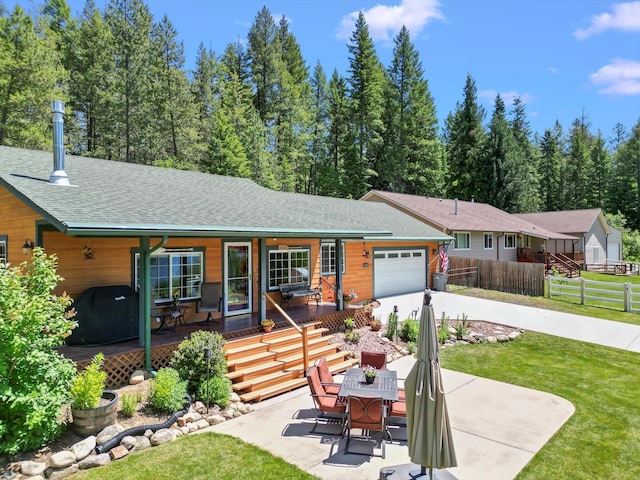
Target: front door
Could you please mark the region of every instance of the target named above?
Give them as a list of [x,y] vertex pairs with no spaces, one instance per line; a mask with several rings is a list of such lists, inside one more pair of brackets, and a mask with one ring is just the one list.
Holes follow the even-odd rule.
[[251,313],[252,309],[251,248],[251,242],[230,242],[224,244],[224,273],[225,294],[224,309],[225,316],[241,314]]

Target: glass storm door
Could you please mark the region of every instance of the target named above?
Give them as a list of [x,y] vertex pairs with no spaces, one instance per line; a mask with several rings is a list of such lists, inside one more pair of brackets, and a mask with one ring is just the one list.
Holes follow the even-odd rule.
[[251,255],[251,242],[230,242],[224,244],[225,266],[224,264],[225,278],[225,300],[224,305],[225,315],[233,315],[251,313],[252,307]]

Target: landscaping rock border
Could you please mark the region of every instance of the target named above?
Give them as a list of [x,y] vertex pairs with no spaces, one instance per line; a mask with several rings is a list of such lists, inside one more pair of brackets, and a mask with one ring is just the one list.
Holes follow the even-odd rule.
[[140,436],[125,436],[118,445],[114,447],[108,452],[97,454],[95,449],[96,445],[102,445],[126,430],[121,424],[115,424],[107,427],[96,436],[91,436],[86,438],[66,449],[51,455],[47,462],[39,462],[30,460],[19,462],[19,471],[11,470],[11,475],[1,477],[13,480],[55,480],[67,478],[81,469],[88,469],[103,466],[125,457],[130,453],[143,450],[168,443],[183,435],[191,434],[209,427],[254,411],[251,405],[243,403],[236,393],[232,393],[229,405],[223,409],[216,405],[209,409],[200,402],[195,402],[187,413],[181,417],[169,428],[160,429],[155,432],[147,430]]

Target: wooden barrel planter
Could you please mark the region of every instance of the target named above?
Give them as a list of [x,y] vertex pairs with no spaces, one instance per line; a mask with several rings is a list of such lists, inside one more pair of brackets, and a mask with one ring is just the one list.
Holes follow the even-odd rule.
[[106,427],[114,423],[117,417],[118,393],[110,390],[104,390],[102,397],[101,403],[98,407],[91,409],[76,409],[71,407],[73,419],[72,425],[75,432],[83,436],[95,435],[101,431]]

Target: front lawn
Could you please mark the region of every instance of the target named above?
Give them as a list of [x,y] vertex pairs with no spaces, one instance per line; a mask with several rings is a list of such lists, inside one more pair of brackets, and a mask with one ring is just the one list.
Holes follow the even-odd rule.
[[81,471],[70,478],[75,479],[101,479],[110,478],[128,480],[172,480],[179,479],[202,480],[233,480],[242,479],[279,480],[283,479],[300,480],[311,480],[319,478],[309,474],[262,449],[230,436],[208,432],[203,434],[187,435],[167,444],[141,452],[132,454],[107,466]]
[[442,366],[446,368],[555,394],[572,402],[577,411],[532,460],[517,478],[531,480],[547,478],[581,480],[607,480],[640,479],[640,358],[637,353],[526,331],[516,342],[462,346],[441,350]]

